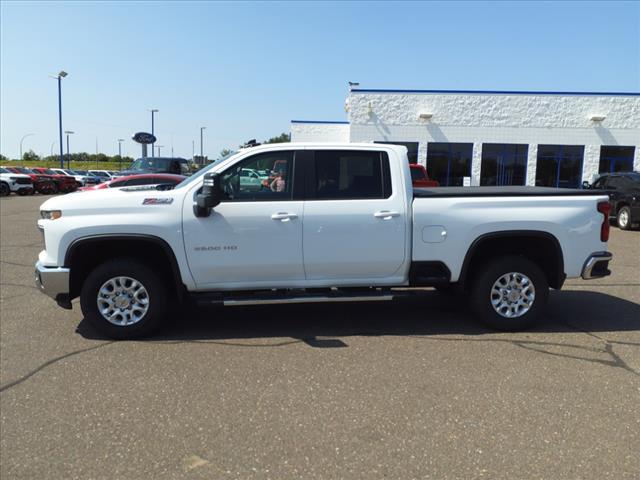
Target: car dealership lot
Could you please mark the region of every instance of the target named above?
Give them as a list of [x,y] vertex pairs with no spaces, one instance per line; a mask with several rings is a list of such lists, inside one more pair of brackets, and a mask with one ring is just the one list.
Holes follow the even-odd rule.
[[636,478],[640,469],[640,256],[640,232],[612,230],[610,249],[614,252],[613,276],[592,282],[569,280],[562,292],[552,293],[546,320],[533,331],[506,334],[488,331],[475,322],[460,299],[427,291],[424,298],[398,301],[396,305],[373,303],[187,310],[174,312],[177,322],[149,341],[113,342],[103,339],[84,322],[76,300],[73,311],[62,310],[34,288],[32,266],[42,245],[35,223],[42,197],[8,197],[1,200],[0,390],[1,478],[618,478]]

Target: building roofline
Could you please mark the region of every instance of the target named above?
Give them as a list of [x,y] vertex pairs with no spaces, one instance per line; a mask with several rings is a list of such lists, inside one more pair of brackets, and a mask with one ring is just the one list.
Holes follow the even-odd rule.
[[327,121],[307,120],[293,120],[289,121],[292,123],[305,124],[349,124],[349,122],[347,121]]
[[485,90],[426,90],[382,89],[351,89],[350,93],[416,93],[439,94],[482,94],[505,95],[547,95],[570,96],[640,96],[640,92],[573,92],[551,91],[517,91]]

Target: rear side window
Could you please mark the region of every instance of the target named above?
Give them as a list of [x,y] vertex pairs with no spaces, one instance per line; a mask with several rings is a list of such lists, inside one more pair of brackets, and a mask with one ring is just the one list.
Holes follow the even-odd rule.
[[369,199],[379,199],[388,198],[391,194],[391,186],[389,162],[386,152],[344,150],[344,151],[320,150],[315,152],[315,184],[312,193],[313,197],[318,200]]

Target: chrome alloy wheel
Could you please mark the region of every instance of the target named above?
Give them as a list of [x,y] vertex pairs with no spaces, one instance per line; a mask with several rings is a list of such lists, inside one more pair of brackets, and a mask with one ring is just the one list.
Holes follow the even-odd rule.
[[491,303],[495,311],[501,316],[507,318],[517,318],[527,313],[533,305],[535,298],[535,288],[532,282],[526,275],[516,272],[510,272],[499,277],[492,286],[490,297]]
[[97,298],[97,302],[98,310],[105,320],[113,324],[119,326],[129,326],[137,323],[144,317],[149,308],[149,296],[147,291],[143,284],[133,278],[124,276],[118,276],[108,280],[100,287]]
[[629,215],[627,210],[623,209],[618,214],[618,223],[621,228],[626,228],[628,224],[629,220]]

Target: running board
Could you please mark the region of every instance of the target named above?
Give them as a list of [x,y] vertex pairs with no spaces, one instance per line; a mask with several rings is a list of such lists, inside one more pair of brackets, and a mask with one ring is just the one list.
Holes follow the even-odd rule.
[[219,294],[211,297],[204,295],[196,300],[198,304],[202,306],[215,304],[227,306],[279,305],[284,304],[319,303],[354,302],[363,302],[390,301],[394,299],[394,295],[387,290],[378,292],[356,292],[350,293],[337,291],[328,294],[308,293],[301,293],[297,294],[289,292],[283,293],[269,293],[240,295],[236,294],[227,296]]

